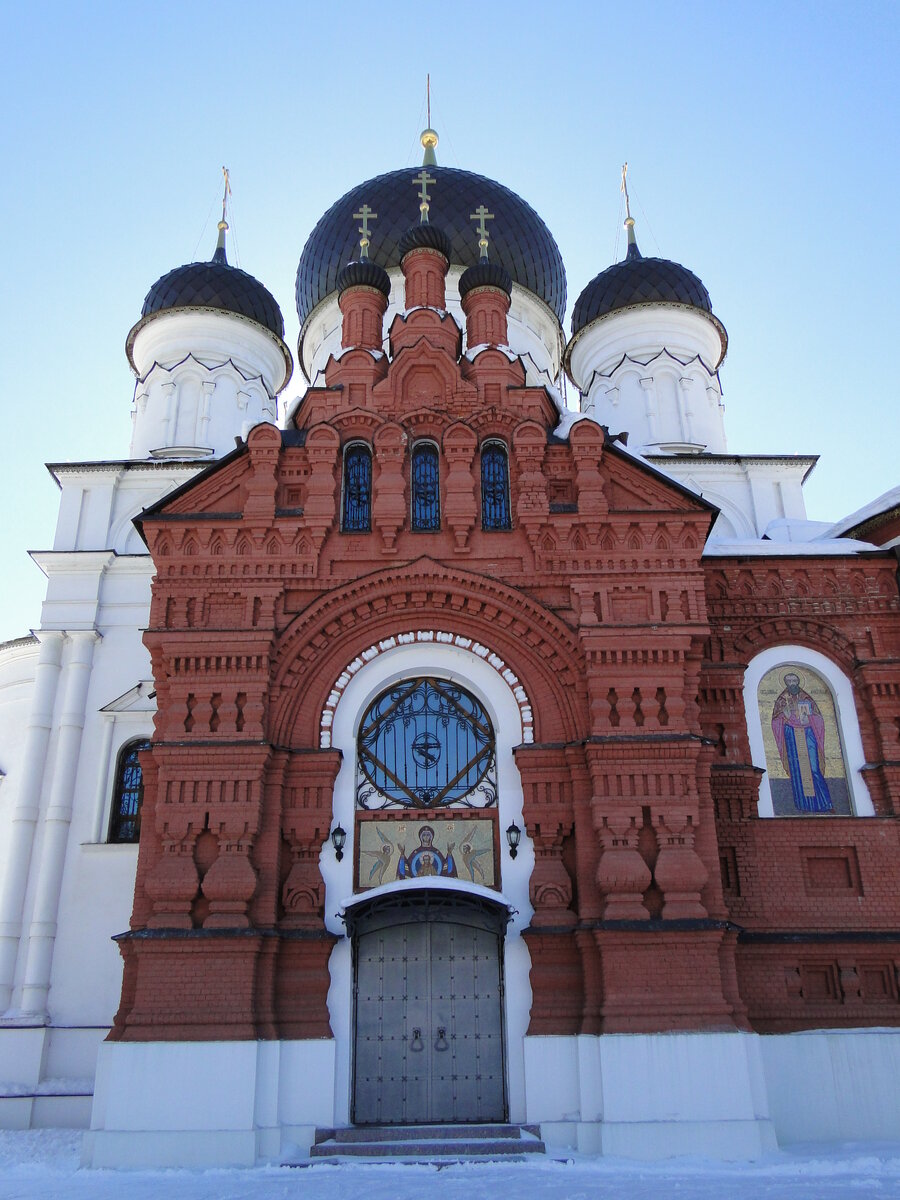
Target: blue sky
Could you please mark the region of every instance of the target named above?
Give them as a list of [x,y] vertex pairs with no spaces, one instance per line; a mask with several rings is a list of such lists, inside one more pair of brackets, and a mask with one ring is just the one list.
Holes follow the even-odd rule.
[[[171,3],[14,4],[6,0],[0,49],[2,280],[0,287],[0,348],[6,435],[0,478],[5,586],[0,594],[0,639],[22,635],[38,622],[44,578],[24,553],[51,545],[58,492],[42,463],[126,455],[133,384],[122,346],[150,284],[173,265],[212,255],[223,162],[233,174],[232,259],[266,283],[284,310],[292,350],[298,335],[292,287],[300,251],[317,218],[342,192],[363,179],[419,160],[426,71],[431,73],[439,162],[492,175],[517,191],[541,213],[559,243],[568,273],[570,307],[586,282],[621,252],[619,170],[627,158],[641,249],[683,262],[703,278],[731,340],[722,373],[730,450],[823,455],[806,489],[810,517],[835,520],[897,483],[898,383],[891,356],[897,333],[900,251],[897,237],[900,4],[708,2],[423,4]],[[302,390],[298,372],[285,395]]]

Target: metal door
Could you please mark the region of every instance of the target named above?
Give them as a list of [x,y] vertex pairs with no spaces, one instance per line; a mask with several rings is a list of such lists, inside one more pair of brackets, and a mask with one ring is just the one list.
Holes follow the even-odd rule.
[[483,919],[444,919],[449,913],[411,921],[409,910],[357,933],[356,948],[354,1100],[354,1123],[399,1124],[504,1121],[506,1116],[502,1013],[501,934]]

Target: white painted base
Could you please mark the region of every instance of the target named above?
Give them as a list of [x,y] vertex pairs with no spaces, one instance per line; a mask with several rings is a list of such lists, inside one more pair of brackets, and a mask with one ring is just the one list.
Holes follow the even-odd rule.
[[900,1140],[900,1029],[819,1030],[783,1035],[770,1035],[759,1038],[770,1108],[780,1144],[814,1141]]
[[[523,1048],[525,1093],[510,1098],[526,1123],[538,1125],[550,1149],[574,1148],[583,1153],[655,1160],[687,1154],[720,1160],[751,1160],[796,1141],[900,1140],[900,1030],[846,1030],[770,1036],[742,1033],[525,1037]],[[91,1128],[85,1135],[83,1163],[95,1167],[204,1167],[245,1166],[306,1156],[317,1128],[344,1124],[338,1115],[346,1103],[347,1076],[337,1069],[334,1040],[282,1042],[104,1043],[100,1049]]]
[[109,1030],[101,1027],[61,1027],[17,1023],[8,1019],[0,1027],[0,1129],[61,1127],[87,1129],[90,1122],[94,1075],[98,1046]]
[[311,1041],[104,1043],[99,1052],[91,1127],[84,1139],[82,1162],[95,1167],[250,1166],[260,1162],[278,1161],[287,1147],[311,1145],[316,1127],[332,1125],[335,1102],[334,1041],[324,1039]]
[[665,1158],[681,1154],[702,1155],[719,1159],[752,1159],[777,1146],[769,1114],[757,1035],[738,1033],[580,1036],[525,1038],[527,1122],[540,1124],[542,1135],[551,1147],[569,1146],[583,1152],[647,1159]]
[[811,1141],[900,1140],[900,1028],[800,1032],[785,1035],[713,1034],[608,1035],[601,1037],[530,1037],[525,1039],[527,1122],[539,1124],[548,1146],[577,1148],[581,1152],[649,1159],[694,1155],[727,1160],[756,1158],[779,1145]]

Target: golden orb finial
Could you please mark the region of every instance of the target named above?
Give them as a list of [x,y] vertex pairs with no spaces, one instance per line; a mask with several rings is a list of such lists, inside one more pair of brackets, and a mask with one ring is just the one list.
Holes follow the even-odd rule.
[[421,134],[420,140],[424,149],[423,166],[432,166],[436,165],[435,147],[437,147],[439,139],[437,132],[428,126]]

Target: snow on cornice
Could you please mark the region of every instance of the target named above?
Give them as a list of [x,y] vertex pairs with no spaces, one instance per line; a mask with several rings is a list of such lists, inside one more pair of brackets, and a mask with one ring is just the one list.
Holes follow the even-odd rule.
[[826,539],[808,542],[777,542],[769,540],[752,540],[713,538],[707,541],[702,557],[811,557],[834,556],[856,556],[862,553],[882,553],[881,547],[851,539]]

